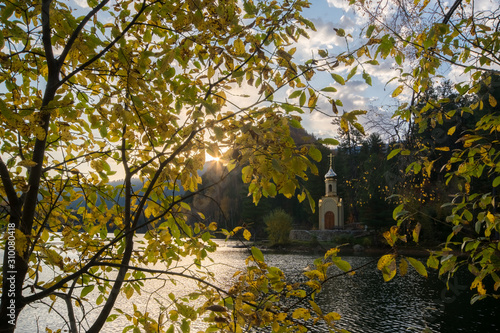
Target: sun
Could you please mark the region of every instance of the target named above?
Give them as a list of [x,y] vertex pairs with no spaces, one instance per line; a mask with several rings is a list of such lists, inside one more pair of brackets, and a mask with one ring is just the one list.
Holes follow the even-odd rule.
[[210,162],[213,161],[217,162],[221,162],[221,157],[219,156],[215,156],[215,157],[207,153],[206,156],[206,162]]

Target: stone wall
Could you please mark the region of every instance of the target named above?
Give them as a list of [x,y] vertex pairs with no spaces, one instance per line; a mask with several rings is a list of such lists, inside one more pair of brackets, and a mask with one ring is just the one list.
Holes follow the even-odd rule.
[[305,241],[312,241],[315,237],[319,241],[327,242],[332,241],[336,238],[343,235],[352,235],[358,232],[351,230],[292,230],[290,233],[290,240]]

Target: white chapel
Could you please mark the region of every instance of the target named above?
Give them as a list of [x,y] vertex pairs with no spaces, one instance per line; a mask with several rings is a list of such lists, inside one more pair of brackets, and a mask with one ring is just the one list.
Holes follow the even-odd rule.
[[333,170],[333,155],[330,153],[330,167],[325,176],[325,194],[319,201],[319,230],[341,229],[344,228],[344,212],[342,200],[337,193],[337,175]]

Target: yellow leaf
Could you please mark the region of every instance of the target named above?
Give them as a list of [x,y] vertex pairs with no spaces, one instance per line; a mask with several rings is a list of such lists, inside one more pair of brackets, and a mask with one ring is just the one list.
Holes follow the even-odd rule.
[[401,85],[395,89],[392,94],[392,97],[395,97],[401,94],[404,88],[404,87],[405,86]]
[[335,312],[331,312],[326,315],[325,316],[325,320],[326,320],[331,323],[334,321],[337,321],[341,319],[341,315]]
[[275,316],[276,320],[279,321],[284,321],[286,319],[287,315],[287,313],[280,313],[276,315]]
[[211,66],[210,66],[207,71],[207,76],[209,79],[212,78],[215,73],[215,69]]
[[388,254],[383,256],[378,260],[377,267],[380,271],[381,270],[388,265],[389,265],[391,261],[393,261],[395,256],[392,254]]
[[302,308],[298,308],[293,312],[292,317],[295,319],[302,319],[307,320],[311,318],[311,316],[309,310]]
[[341,118],[340,124],[341,128],[344,132],[349,132],[349,129],[347,120],[345,118]]
[[63,260],[62,256],[54,250],[50,249],[43,249],[42,247],[42,252],[46,257],[49,263],[54,264],[52,265],[58,266],[61,270],[64,267]]
[[357,57],[360,58],[365,52],[365,48],[363,47],[359,49],[358,49],[357,53]]
[[495,216],[490,212],[488,212],[486,217],[487,217],[488,220],[492,223],[496,222],[495,221]]
[[211,222],[208,228],[211,231],[216,231],[217,229],[217,223],[215,222]]
[[24,256],[23,255],[27,247],[27,237],[20,230],[16,228],[15,231],[15,247],[20,256]]
[[226,99],[227,99],[226,95],[224,91],[220,91],[215,94],[215,98],[218,105],[222,106],[226,103]]
[[313,301],[309,301],[310,304],[314,311],[319,315],[323,314],[322,313],[322,311],[320,307]]
[[316,106],[318,98],[317,96],[313,94],[313,95],[310,96],[308,103],[308,107],[310,108],[314,108]]
[[390,246],[393,246],[395,241],[395,238],[392,237],[392,235],[390,231],[387,231],[383,233],[383,235],[387,242]]
[[234,43],[234,46],[235,52],[237,55],[241,55],[245,53],[245,48],[244,44],[242,40],[238,38]]
[[489,103],[491,107],[495,107],[497,105],[497,101],[496,101],[495,97],[490,94],[489,97]]
[[427,271],[424,265],[418,260],[411,257],[407,257],[408,262],[409,260],[410,265],[412,265],[419,274],[425,277],[429,276],[428,275]]
[[477,290],[480,295],[485,295],[486,293],[486,289],[484,288],[484,284],[481,282],[480,282],[477,287]]
[[38,164],[37,163],[31,160],[27,160],[25,159],[18,163],[19,166],[25,167],[27,168],[34,167]]
[[421,225],[420,223],[416,223],[418,224],[416,225],[412,232],[413,238],[416,243],[418,243],[421,227]]
[[38,125],[35,129],[35,134],[38,140],[43,141],[45,138],[46,134],[45,130],[41,127],[38,127]]
[[400,262],[399,269],[401,275],[403,276],[407,274],[408,264],[408,263],[403,257]]
[[249,232],[246,228],[243,232],[243,237],[248,241],[250,240],[251,236],[251,232]]
[[454,126],[450,128],[447,133],[449,135],[453,135],[456,129],[456,126]]
[[127,299],[131,299],[129,298],[133,295],[134,291],[134,290],[130,285],[125,288],[124,287],[124,292],[127,298]]

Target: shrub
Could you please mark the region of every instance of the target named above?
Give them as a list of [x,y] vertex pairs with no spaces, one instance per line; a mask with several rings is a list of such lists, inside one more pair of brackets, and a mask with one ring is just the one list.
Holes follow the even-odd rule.
[[283,245],[289,243],[289,235],[292,228],[292,217],[283,210],[281,209],[276,209],[264,217],[264,221],[268,235],[269,240],[272,245]]

